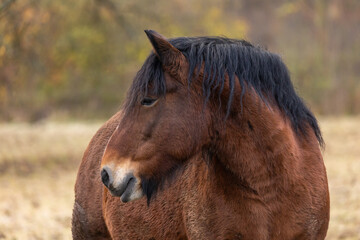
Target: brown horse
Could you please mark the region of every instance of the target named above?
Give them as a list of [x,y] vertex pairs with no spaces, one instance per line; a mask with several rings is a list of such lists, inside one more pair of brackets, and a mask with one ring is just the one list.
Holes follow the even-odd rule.
[[107,122],[95,135],[85,153],[79,170],[75,190],[75,200],[72,228],[74,239],[265,239],[325,239],[329,218],[329,197],[326,173],[320,149],[323,142],[317,121],[294,91],[287,69],[278,56],[256,47],[245,41],[210,37],[166,39],[152,30],[146,32],[154,48],[133,82],[122,110]]

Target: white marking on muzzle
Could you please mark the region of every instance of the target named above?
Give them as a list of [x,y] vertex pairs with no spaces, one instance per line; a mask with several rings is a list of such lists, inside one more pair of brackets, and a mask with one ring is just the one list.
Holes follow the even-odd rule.
[[128,160],[119,166],[115,166],[115,167],[113,171],[113,180],[114,178],[113,186],[116,188],[121,184],[129,173],[134,173],[134,168],[133,170],[130,166],[130,160]]
[[136,178],[136,183],[133,187],[133,191],[131,193],[129,197],[128,195],[127,201],[130,201],[138,199],[142,197],[143,193],[141,185],[141,179],[134,174],[134,167],[136,167],[137,163],[131,162],[130,159],[120,159],[116,161],[122,162],[120,163],[122,164],[117,164],[113,161],[103,166],[103,168],[106,167],[111,170],[112,178],[113,178],[112,187],[116,189],[120,187],[120,185],[124,184],[124,181],[128,179],[126,179],[129,173],[133,173],[135,178]]

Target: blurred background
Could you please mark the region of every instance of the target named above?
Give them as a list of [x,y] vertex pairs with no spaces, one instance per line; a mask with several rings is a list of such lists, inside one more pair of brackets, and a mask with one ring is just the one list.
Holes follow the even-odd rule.
[[331,195],[331,220],[327,239],[360,239],[360,34],[360,0],[197,0],[150,1],[142,0],[0,0],[0,239],[71,239],[70,223],[73,200],[73,189],[77,168],[87,144],[98,128],[118,110],[133,78],[152,48],[144,34],[143,29],[153,29],[167,37],[214,35],[245,39],[279,54],[288,66],[296,89],[319,119],[327,146],[323,153],[328,172]]

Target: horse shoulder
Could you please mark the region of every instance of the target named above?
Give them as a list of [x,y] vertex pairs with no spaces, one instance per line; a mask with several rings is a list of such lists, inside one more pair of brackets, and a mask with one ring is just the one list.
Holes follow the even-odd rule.
[[84,154],[81,162],[79,168],[75,185],[75,200],[72,219],[72,233],[74,239],[110,239],[110,237],[102,213],[102,202],[103,186],[101,182],[99,171],[102,156],[107,143],[113,132],[117,126],[121,117],[121,112],[116,114],[100,128],[91,140]]

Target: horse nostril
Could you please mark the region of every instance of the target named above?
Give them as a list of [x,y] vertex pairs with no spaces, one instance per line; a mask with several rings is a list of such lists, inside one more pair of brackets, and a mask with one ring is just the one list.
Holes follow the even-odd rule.
[[102,169],[101,173],[101,177],[103,184],[107,187],[109,187],[110,183],[110,178],[111,178],[106,168],[105,168],[103,169]]

